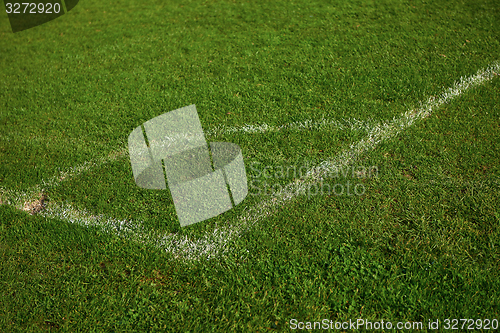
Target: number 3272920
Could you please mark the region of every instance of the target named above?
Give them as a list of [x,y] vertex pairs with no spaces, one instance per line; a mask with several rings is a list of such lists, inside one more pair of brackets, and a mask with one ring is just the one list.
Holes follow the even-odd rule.
[[14,14],[40,14],[59,13],[61,9],[60,3],[51,4],[53,3],[37,3],[39,4],[33,3],[6,3],[6,12],[9,14],[13,13]]

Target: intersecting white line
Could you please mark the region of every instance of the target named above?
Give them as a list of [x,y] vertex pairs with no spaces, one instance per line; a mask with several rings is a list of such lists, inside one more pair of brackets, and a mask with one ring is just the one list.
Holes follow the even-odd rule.
[[280,192],[270,195],[269,199],[263,201],[247,210],[246,214],[240,217],[240,223],[233,226],[225,226],[214,229],[213,233],[195,241],[189,240],[186,236],[182,237],[169,235],[161,237],[155,236],[152,243],[167,252],[175,253],[176,256],[186,259],[199,259],[205,256],[210,257],[215,256],[229,250],[227,246],[230,240],[249,230],[258,221],[273,214],[279,207],[283,207],[294,198],[305,193],[308,187],[328,178],[337,171],[339,167],[350,165],[363,154],[375,148],[378,144],[395,136],[421,119],[430,116],[433,110],[461,95],[466,91],[485,82],[490,80],[500,72],[500,62],[495,62],[487,68],[479,70],[475,75],[464,78],[463,77],[450,88],[443,92],[438,98],[432,97],[417,110],[410,110],[389,122],[385,122],[373,127],[366,137],[357,143],[351,145],[349,149],[344,150],[333,159],[324,161],[307,172],[305,176],[286,186]]
[[[39,214],[51,218],[57,218],[74,223],[89,226],[98,226],[111,233],[128,237],[137,241],[152,245],[166,252],[171,253],[177,258],[188,260],[199,260],[203,258],[213,258],[230,250],[227,245],[232,240],[246,232],[259,221],[275,213],[279,208],[284,206],[295,198],[305,193],[308,187],[330,177],[340,167],[348,166],[354,162],[363,154],[373,149],[380,143],[396,136],[403,130],[413,125],[419,120],[429,116],[435,109],[461,95],[466,91],[490,80],[500,72],[500,62],[495,62],[487,68],[479,70],[476,74],[459,80],[453,86],[442,93],[439,98],[431,97],[417,109],[408,111],[388,122],[382,122],[368,128],[368,135],[360,141],[344,150],[333,159],[324,161],[308,171],[305,176],[286,186],[279,192],[270,195],[264,200],[245,211],[244,215],[240,216],[238,223],[234,225],[215,227],[213,231],[196,240],[189,240],[187,236],[172,234],[167,235],[150,230],[145,230],[141,221],[125,220],[114,219],[103,215],[96,216],[86,211],[74,209],[71,205],[51,204]],[[66,179],[77,175],[99,165],[126,155],[126,150],[120,150],[99,161],[89,162],[80,166],[31,189],[31,193],[27,192],[17,193],[16,207],[22,209],[23,198],[27,198],[40,191],[43,186],[57,185]],[[218,128],[207,134],[244,132],[249,133],[259,133],[287,128],[296,129],[305,129],[317,126],[327,126],[328,122],[323,123],[311,121],[308,123],[294,123],[276,127],[264,125],[252,126],[248,125],[238,128]],[[14,193],[1,189],[0,193],[12,195]],[[329,124],[335,126],[335,122]]]

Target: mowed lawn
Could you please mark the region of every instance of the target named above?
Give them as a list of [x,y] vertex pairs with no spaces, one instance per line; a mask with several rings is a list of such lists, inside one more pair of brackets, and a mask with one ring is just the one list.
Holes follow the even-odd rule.
[[[337,192],[322,193],[319,186],[272,209],[265,205],[278,189],[294,182],[313,167],[351,150],[380,126],[440,95],[460,79],[497,64],[500,59],[500,5],[495,1],[191,1],[109,2],[81,1],[71,12],[43,25],[13,35],[6,13],[0,20],[0,332],[70,331],[121,332],[165,331],[174,332],[252,332],[314,330],[314,321],[335,331],[335,323],[362,320],[376,322],[407,323],[415,330],[439,319],[439,329],[456,326],[458,330],[495,331],[500,325],[500,207],[500,84],[497,70],[490,81],[466,90],[398,134],[361,153],[327,184]],[[181,229],[169,191],[144,190],[135,186],[127,150],[127,137],[134,128],[158,115],[195,103],[208,140],[237,143],[242,148],[249,185],[248,197],[232,210],[203,222]],[[32,215],[22,210],[24,203],[44,194],[47,210],[70,204],[74,211],[139,223],[144,233],[175,235],[214,250],[215,255],[182,256],[157,244],[106,232],[100,226],[85,226],[69,218],[44,215],[44,207]],[[217,231],[234,229],[251,209],[265,213],[249,228],[214,244]],[[281,129],[251,131],[247,125]],[[298,126],[322,121],[322,126]]]

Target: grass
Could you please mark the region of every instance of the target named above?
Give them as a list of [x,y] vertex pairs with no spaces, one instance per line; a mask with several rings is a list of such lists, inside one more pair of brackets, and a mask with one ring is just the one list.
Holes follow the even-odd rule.
[[[179,235],[195,242],[221,228],[234,226],[245,212],[269,198],[261,192],[291,183],[299,176],[279,170],[317,165],[363,139],[375,124],[397,117],[447,88],[462,76],[468,76],[500,59],[500,10],[495,1],[437,1],[274,2],[184,1],[136,3],[124,0],[111,4],[87,0],[59,19],[26,31],[12,34],[6,16],[0,19],[0,83],[0,201],[0,325],[2,332],[75,331],[190,331],[290,331],[293,318],[300,322],[356,320],[415,322],[439,321],[442,330],[445,318],[500,319],[499,232],[500,213],[499,82],[497,78],[467,92],[439,108],[428,117],[358,158],[352,166],[355,172],[340,173],[328,185],[358,185],[364,195],[310,194],[293,199],[226,244],[226,251],[210,258],[180,259],[149,244],[105,232],[102,228],[42,216],[44,207],[64,203],[91,214],[143,222],[144,231]],[[127,135],[137,126],[159,114],[195,103],[209,141],[232,141],[242,147],[249,183],[255,185],[243,203],[216,218],[184,228],[179,225],[169,192],[136,188],[126,150]],[[231,132],[217,129],[264,123],[271,126],[322,119],[335,121],[337,125],[301,130],[293,127],[264,133]],[[25,204],[17,194],[34,188],[46,195],[33,216],[14,207]],[[108,161],[64,180],[37,185],[77,165],[100,158]],[[376,166],[377,174],[361,173]]]

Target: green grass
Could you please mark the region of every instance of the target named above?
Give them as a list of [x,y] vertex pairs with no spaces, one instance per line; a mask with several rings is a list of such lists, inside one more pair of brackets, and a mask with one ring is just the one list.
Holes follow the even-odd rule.
[[[230,251],[209,260],[181,260],[148,245],[62,220],[27,214],[9,205],[0,205],[0,328],[1,332],[84,331],[261,332],[290,330],[290,321],[350,320],[422,321],[425,328],[429,320],[452,318],[500,319],[500,245],[499,236],[500,208],[500,83],[497,78],[434,110],[431,115],[361,157],[354,165],[379,168],[377,177],[338,176],[330,184],[363,184],[364,195],[319,195],[298,197],[228,244]],[[449,87],[462,76],[469,76],[500,58],[500,6],[494,1],[336,1],[237,1],[103,2],[84,1],[63,17],[32,29],[12,35],[6,15],[0,17],[0,184],[2,201],[11,200],[6,193],[25,191],[67,169],[127,148],[127,135],[140,124],[167,111],[196,103],[204,130],[248,124],[279,125],[296,121],[328,119],[344,124],[357,118],[369,125],[390,120]],[[183,235],[195,241],[222,225],[233,226],[244,212],[267,198],[262,195],[250,195],[233,210],[201,223],[180,229],[169,192],[136,188],[127,154],[110,162],[45,189],[50,203],[70,203],[76,208],[117,218],[143,221],[146,230]],[[242,148],[249,180],[283,186],[295,180],[293,176],[267,178],[249,166],[253,164],[276,169],[308,165],[332,158],[367,135],[367,130],[330,127],[319,130],[287,130],[260,134],[228,133],[208,136],[209,141],[232,141]]]

